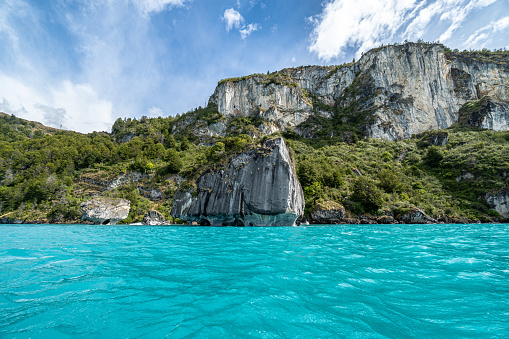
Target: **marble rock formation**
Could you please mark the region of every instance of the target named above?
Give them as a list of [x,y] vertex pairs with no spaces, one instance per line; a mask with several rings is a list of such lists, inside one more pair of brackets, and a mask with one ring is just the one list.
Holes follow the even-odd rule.
[[294,163],[290,156],[289,151],[282,138],[265,140],[259,148],[245,152],[231,158],[228,164],[219,170],[206,172],[196,181],[196,191],[187,190],[181,191],[176,194],[171,214],[175,217],[185,220],[191,223],[195,222],[202,225],[223,226],[229,225],[244,226],[273,226],[294,225],[297,219],[304,213],[304,198],[302,189],[296,175]]
[[95,224],[114,225],[118,223],[118,222],[127,218],[130,210],[130,201],[124,199],[120,199],[100,197],[95,198],[80,204],[83,211],[82,220],[91,222]]

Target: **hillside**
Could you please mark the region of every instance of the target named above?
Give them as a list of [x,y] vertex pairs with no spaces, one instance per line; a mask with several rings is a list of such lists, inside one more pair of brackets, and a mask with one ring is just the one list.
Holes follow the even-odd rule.
[[208,105],[174,117],[119,119],[113,124],[111,133],[82,134],[54,129],[0,113],[0,219],[4,222],[80,222],[82,213],[80,204],[96,196],[128,199],[131,207],[126,223],[141,222],[146,211],[157,210],[169,221],[178,222],[170,214],[175,194],[183,190],[196,191],[196,181],[202,174],[224,168],[232,157],[259,148],[263,140],[283,136],[290,150],[305,197],[305,217],[311,221],[317,212],[345,208],[345,222],[392,222],[417,209],[439,222],[493,222],[507,220],[507,204],[509,200],[509,123],[508,87],[509,53],[498,51],[461,52],[448,50],[442,44],[410,44],[386,46],[367,52],[358,62],[337,66],[308,66],[220,81]]

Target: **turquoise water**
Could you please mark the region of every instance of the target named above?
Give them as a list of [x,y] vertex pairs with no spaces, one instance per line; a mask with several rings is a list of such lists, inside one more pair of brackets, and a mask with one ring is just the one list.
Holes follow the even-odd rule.
[[199,338],[203,337],[292,338],[382,338],[433,337],[509,338],[509,225],[500,225],[356,225],[266,228],[162,227],[60,225],[0,225],[0,337],[10,338],[111,337]]

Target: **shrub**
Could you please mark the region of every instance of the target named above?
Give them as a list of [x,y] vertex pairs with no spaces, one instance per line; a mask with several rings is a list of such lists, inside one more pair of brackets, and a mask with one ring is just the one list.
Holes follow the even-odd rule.
[[171,173],[175,173],[173,174],[179,173],[183,166],[183,162],[181,158],[175,149],[169,149],[168,152],[166,159],[168,163],[166,167],[166,172]]
[[383,203],[383,198],[382,193],[376,185],[373,180],[364,176],[360,176],[354,181],[353,188],[353,193],[351,199],[360,203],[368,210],[375,211],[382,207]]
[[427,150],[426,154],[424,158],[425,163],[430,167],[434,167],[439,166],[443,158],[443,153],[439,147],[435,146],[430,146]]
[[400,181],[398,177],[392,170],[388,169],[382,169],[378,174],[378,178],[380,183],[379,186],[387,192],[390,193],[400,190],[401,186],[401,185]]

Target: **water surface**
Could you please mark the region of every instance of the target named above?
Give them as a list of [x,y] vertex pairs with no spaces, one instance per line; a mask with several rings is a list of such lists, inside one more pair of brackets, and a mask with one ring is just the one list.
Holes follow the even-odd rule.
[[60,225],[0,225],[0,337],[41,337],[50,338],[73,337],[168,337],[177,338],[212,337],[283,338],[392,338],[427,337],[509,338],[509,225],[500,225],[353,225],[267,228],[165,227]]

